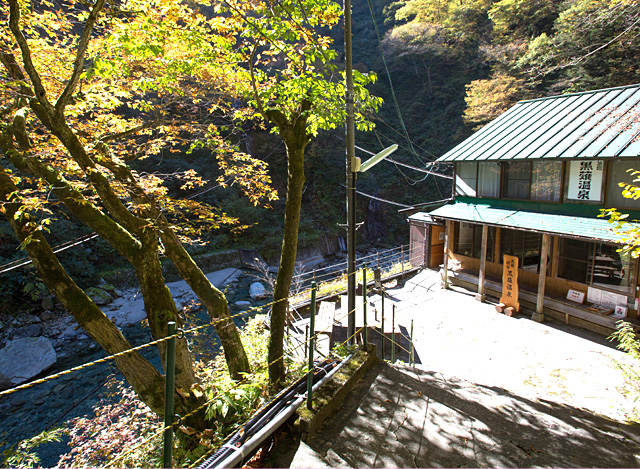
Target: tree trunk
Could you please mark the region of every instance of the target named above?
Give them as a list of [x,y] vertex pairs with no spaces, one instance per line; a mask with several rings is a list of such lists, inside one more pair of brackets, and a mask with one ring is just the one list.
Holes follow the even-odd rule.
[[307,142],[306,133],[302,133],[305,139],[301,139],[299,135],[289,135],[281,130],[280,134],[285,142],[288,162],[288,177],[283,238],[280,265],[274,290],[274,304],[272,309],[270,327],[270,335],[268,348],[269,380],[271,386],[276,388],[280,386],[285,376],[285,369],[283,356],[284,340],[284,333],[290,288],[295,269],[299,225],[303,188],[305,180],[304,169],[304,150]]
[[[131,349],[131,345],[116,326],[69,276],[41,232],[27,230],[27,223],[34,222],[28,214],[16,215],[22,205],[21,201],[9,202],[10,193],[20,193],[4,170],[0,167],[0,200],[4,201],[2,211],[32,260],[39,275],[50,292],[56,296],[87,334],[95,340],[110,356]],[[139,397],[152,411],[161,416],[164,414],[164,395],[165,379],[154,366],[136,351],[114,358],[115,364]],[[204,403],[204,399],[191,393],[175,392],[175,409],[178,414],[186,415]],[[189,366],[185,367],[183,357],[179,363],[177,352],[176,363],[176,387],[181,387],[188,392],[195,380],[189,358]],[[205,423],[202,410],[187,419],[188,425],[198,429],[205,429]],[[182,350],[189,353],[183,338]],[[160,337],[166,337],[166,321],[165,328]]]
[[[25,247],[39,274],[49,290],[56,296],[84,330],[110,354],[118,353],[132,348],[115,324],[109,319],[68,275],[40,231],[29,232],[25,226],[29,216],[25,214],[16,218],[16,213],[22,205],[18,202],[4,202],[2,210],[22,244],[31,235],[31,240],[25,243]],[[164,378],[152,365],[137,352],[131,352],[115,359],[116,365],[143,401],[155,412],[162,415],[164,411]],[[5,201],[12,192],[18,190],[4,171],[0,169],[0,197]]]
[[[169,288],[165,285],[160,261],[158,255],[158,234],[153,228],[149,228],[141,234],[140,240],[142,244],[139,255],[134,258],[133,264],[139,283],[152,336],[156,340],[166,337],[167,323],[174,320],[178,327],[182,327],[182,321],[178,314],[177,309]],[[176,341],[176,386],[187,392],[196,382],[191,355],[186,339],[182,338]],[[166,342],[162,342],[158,346],[163,366],[166,362]]]
[[184,248],[174,232],[170,230],[162,230],[161,236],[167,255],[176,267],[180,275],[193,290],[203,303],[208,312],[220,339],[225,355],[226,362],[232,379],[237,380],[242,379],[242,374],[251,372],[250,364],[242,343],[239,332],[231,317],[227,301],[223,293],[214,286],[207,278],[202,271]]

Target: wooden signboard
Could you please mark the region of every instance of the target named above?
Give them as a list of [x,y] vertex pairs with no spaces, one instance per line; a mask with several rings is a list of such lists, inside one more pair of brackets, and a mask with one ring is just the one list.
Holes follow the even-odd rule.
[[503,268],[503,276],[502,295],[499,301],[507,307],[512,307],[517,311],[519,311],[518,291],[518,258],[513,256],[504,255]]

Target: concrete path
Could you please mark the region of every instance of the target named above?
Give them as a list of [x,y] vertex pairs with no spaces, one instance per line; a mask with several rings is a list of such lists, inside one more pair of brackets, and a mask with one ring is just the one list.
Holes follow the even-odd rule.
[[390,365],[384,362],[370,372],[351,395],[339,415],[329,420],[314,439],[283,452],[275,465],[284,467],[640,467],[640,427],[621,423],[637,408],[633,397],[624,395],[628,389],[623,370],[624,366],[635,366],[624,354],[614,349],[601,337],[575,328],[553,323],[538,324],[523,316],[512,318],[496,313],[492,305],[476,302],[470,292],[441,290],[436,272],[426,271],[407,282],[403,288],[388,291],[397,303],[398,322],[409,331],[411,318],[414,322],[414,343],[418,363],[415,368],[404,364]]

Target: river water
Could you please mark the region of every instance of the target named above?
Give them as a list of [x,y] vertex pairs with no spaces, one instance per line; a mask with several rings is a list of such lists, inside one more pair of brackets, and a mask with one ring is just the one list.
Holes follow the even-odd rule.
[[[111,378],[123,381],[123,378],[110,360],[16,392],[0,398],[0,452],[8,446],[22,440],[30,438],[49,428],[63,427],[76,417],[93,417],[98,407],[117,400],[120,396],[110,396],[104,384]],[[44,374],[49,375],[94,361],[105,356],[105,352],[90,339],[65,342],[63,356],[51,369]],[[254,310],[240,315],[247,306],[241,307],[235,306],[235,301],[250,301],[248,294],[250,284],[256,280],[250,271],[243,271],[233,283],[226,288],[226,295],[230,305],[232,315],[238,315],[233,319],[239,327],[243,326],[249,318],[256,314]],[[69,451],[66,436],[61,443],[48,443],[39,447],[36,452],[40,459],[40,465],[44,467],[52,467],[56,465],[60,456]],[[150,342],[152,338],[148,327],[139,324],[122,328],[124,335],[135,346]],[[206,356],[200,358],[210,358],[219,352],[220,347],[214,330],[209,334],[200,335],[199,338],[205,337],[204,344],[200,344],[199,350],[203,350]],[[188,314],[187,327],[208,322],[208,314],[201,308],[195,308]],[[161,370],[161,364],[155,345],[142,350],[142,355]],[[268,301],[252,302],[251,306],[258,306]]]

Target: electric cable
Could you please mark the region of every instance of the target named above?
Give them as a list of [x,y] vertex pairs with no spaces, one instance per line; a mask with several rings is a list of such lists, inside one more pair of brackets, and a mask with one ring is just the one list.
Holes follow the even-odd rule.
[[425,164],[420,158],[414,148],[402,116],[395,91],[382,46],[382,42],[371,0],[367,0],[370,11],[380,50],[382,60],[389,83],[390,89],[397,113],[403,130],[408,143],[411,149],[412,154],[419,164]]

